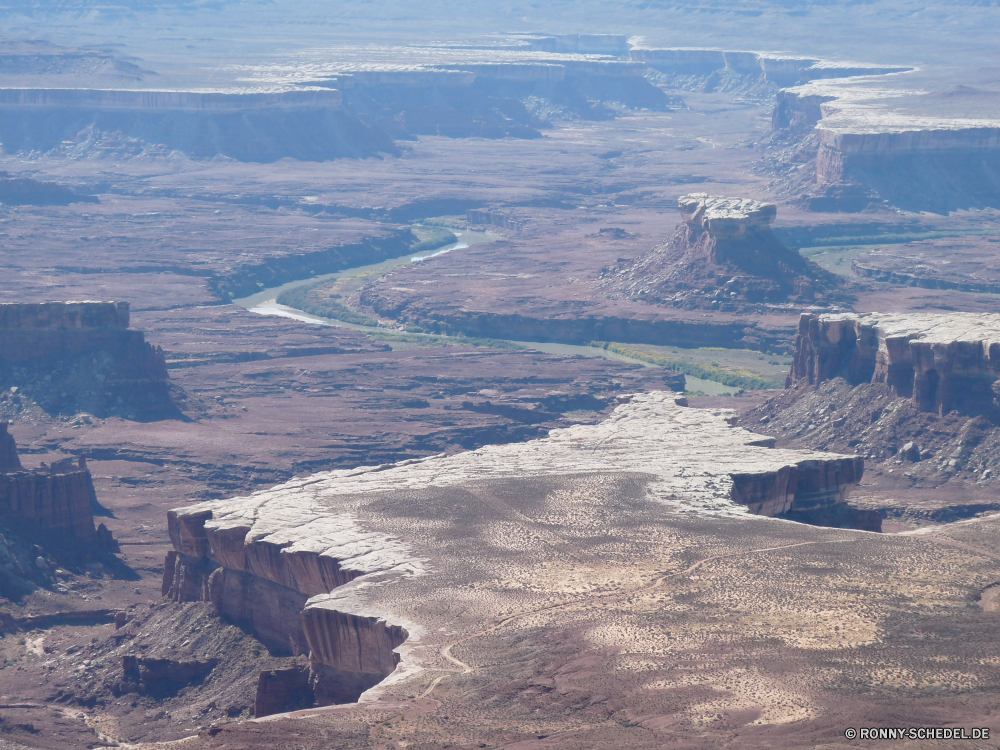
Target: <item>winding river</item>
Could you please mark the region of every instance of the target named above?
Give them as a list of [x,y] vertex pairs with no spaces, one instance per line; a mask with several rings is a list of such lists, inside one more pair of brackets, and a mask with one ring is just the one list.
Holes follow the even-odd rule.
[[[301,310],[278,304],[276,300],[282,293],[303,286],[336,279],[377,273],[419,262],[451,252],[461,250],[477,244],[485,244],[497,241],[500,237],[489,232],[465,230],[457,234],[456,242],[433,251],[417,255],[408,255],[374,264],[350,268],[324,275],[312,276],[260,291],[244,298],[234,299],[233,303],[257,314],[282,317],[296,320],[309,324],[343,327],[371,334],[375,328],[312,315]],[[638,359],[595,347],[557,343],[508,340],[512,344],[547,354],[598,357],[650,367],[659,366]],[[732,392],[734,387],[686,375],[687,389],[713,395]],[[437,339],[452,337],[441,334],[417,334],[407,333],[408,336],[426,336]],[[389,334],[393,329],[383,329]]]

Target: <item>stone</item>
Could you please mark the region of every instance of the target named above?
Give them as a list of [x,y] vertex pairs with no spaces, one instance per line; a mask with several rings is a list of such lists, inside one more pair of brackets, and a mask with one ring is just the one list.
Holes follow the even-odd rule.
[[169,391],[169,381],[163,349],[146,343],[143,332],[129,329],[130,308],[128,302],[84,302],[0,303],[0,381],[19,381],[10,391],[19,397],[27,395],[49,413],[111,415],[131,415],[148,419],[177,415]]
[[97,540],[91,507],[91,498],[94,493],[92,477],[88,469],[69,469],[62,467],[54,466],[32,471],[17,471],[0,473],[0,518],[8,522],[25,523],[49,533],[62,534],[88,544],[94,544]]
[[601,286],[612,296],[679,308],[735,312],[765,305],[777,307],[790,303],[845,302],[844,282],[784,245],[776,238],[770,226],[776,215],[776,205],[742,198],[713,196],[703,193],[695,193],[678,198],[678,207],[683,223],[667,242],[644,255],[602,270]]
[[684,222],[690,226],[699,227],[706,230],[716,238],[745,236],[748,231],[759,231],[769,229],[778,209],[775,204],[758,202],[752,199],[711,196],[706,193],[695,193],[678,198],[678,208]]
[[[316,703],[342,701],[393,673],[400,659],[396,651],[416,626],[392,613],[366,607],[353,593],[397,578],[427,575],[426,534],[391,535],[368,528],[357,515],[360,504],[387,493],[405,493],[414,499],[413,513],[422,514],[419,498],[432,491],[446,504],[492,483],[517,480],[550,481],[568,475],[607,473],[647,477],[649,497],[685,512],[744,517],[748,514],[814,519],[825,514],[845,525],[854,517],[844,500],[864,474],[862,457],[775,449],[774,439],[738,428],[734,410],[686,408],[673,393],[659,392],[623,398],[610,418],[600,424],[552,431],[548,437],[523,443],[491,446],[461,454],[322,473],[247,496],[201,503],[168,512],[172,549],[165,561],[164,593],[177,601],[209,600],[223,617],[250,627],[274,652],[308,656],[316,678]],[[865,516],[862,527],[877,530],[881,521]]]
[[900,397],[910,398],[919,409],[943,414],[953,410],[976,415],[992,408],[995,401],[994,385],[1000,376],[1000,315],[979,313],[831,314],[804,313],[801,317],[792,365],[786,386],[817,385],[835,377],[842,377],[854,385],[867,382],[888,384]]
[[260,673],[254,704],[254,716],[258,718],[292,710],[309,707],[315,701],[310,681],[310,672],[307,666],[297,666],[292,668],[271,670]]
[[21,470],[21,464],[17,452],[15,439],[8,433],[8,423],[5,421],[0,421],[0,472],[8,472]]

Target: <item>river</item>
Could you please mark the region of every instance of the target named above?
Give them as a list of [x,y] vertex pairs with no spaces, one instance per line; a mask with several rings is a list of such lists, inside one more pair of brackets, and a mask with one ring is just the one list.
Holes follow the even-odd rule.
[[[297,309],[278,304],[276,300],[282,293],[302,286],[335,279],[376,273],[419,262],[447,253],[464,249],[477,244],[496,242],[500,237],[489,232],[465,230],[457,234],[457,242],[423,254],[404,256],[374,264],[345,269],[333,273],[309,277],[266,289],[244,298],[234,299],[233,303],[257,314],[289,318],[309,324],[342,327],[370,333],[376,330],[371,327],[316,316]],[[556,343],[508,340],[510,343],[547,354],[598,357],[650,367],[659,366],[641,360],[596,347]],[[732,392],[734,387],[686,375],[687,390],[713,395]],[[426,336],[436,338],[452,338],[441,334],[407,334],[407,336]],[[391,334],[394,329],[380,329]]]

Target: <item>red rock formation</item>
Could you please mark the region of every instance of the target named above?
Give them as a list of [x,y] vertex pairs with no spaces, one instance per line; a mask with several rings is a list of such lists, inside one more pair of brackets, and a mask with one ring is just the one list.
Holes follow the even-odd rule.
[[0,519],[18,524],[27,524],[90,544],[97,542],[91,506],[94,491],[92,479],[82,456],[76,465],[69,459],[35,471],[24,471],[17,456],[16,445],[4,422],[0,428]]
[[51,302],[47,303],[0,303],[0,377],[19,383],[20,391],[51,412],[70,412],[87,411],[98,415],[118,413],[138,418],[157,418],[175,413],[169,393],[169,382],[163,350],[146,343],[142,332],[129,329],[129,306],[127,302]]
[[717,197],[699,193],[681,197],[677,203],[684,223],[666,243],[634,261],[603,269],[601,284],[612,296],[688,309],[739,311],[750,305],[843,300],[842,281],[782,244],[773,234],[770,225],[776,214],[775,205],[745,199]]
[[[289,550],[288,544],[250,537],[250,526],[207,524],[213,513],[168,512],[169,533],[175,549],[167,554],[162,593],[175,601],[210,601],[218,614],[231,621],[246,625],[276,655],[310,655],[310,698],[320,705],[353,701],[395,669],[399,657],[392,651],[407,638],[407,631],[377,618],[306,605],[309,597],[327,593],[363,574],[364,563],[357,563],[357,569],[325,551]],[[299,692],[299,675],[261,676],[258,716],[282,710],[276,706],[290,700],[284,690],[294,682],[296,700],[306,700]],[[356,539],[344,539],[349,548]]]
[[314,698],[310,680],[310,670],[302,665],[290,668],[260,672],[255,700],[254,716],[258,718],[296,709],[309,707],[313,702]]
[[889,315],[869,314],[816,315],[807,313],[801,316],[793,361],[785,386],[814,385],[838,376],[855,385],[866,382],[886,383],[901,397],[910,398],[919,409],[943,414],[953,410],[976,414],[992,407],[994,400],[993,385],[1000,377],[1000,315],[965,313]]
[[304,633],[300,616],[309,598],[293,590],[252,574],[221,567],[213,571],[208,579],[208,597],[218,613],[230,621],[250,625],[255,635],[276,655],[308,655],[313,645]]
[[390,674],[399,662],[399,656],[393,650],[407,639],[407,631],[401,627],[388,624],[378,618],[361,616],[318,607],[312,607],[302,612],[303,629],[313,651],[313,659],[339,670],[384,676]]

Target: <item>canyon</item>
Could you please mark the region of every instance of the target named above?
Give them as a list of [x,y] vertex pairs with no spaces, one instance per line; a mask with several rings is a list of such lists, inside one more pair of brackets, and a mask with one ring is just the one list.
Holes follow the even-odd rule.
[[444,3],[128,3],[105,7],[75,0],[12,5],[0,20],[0,506],[0,745],[41,750],[101,746],[220,748],[547,747],[802,748],[843,744],[845,726],[996,727],[996,477],[1000,464],[995,278],[995,7],[979,4],[721,2],[448,6]]
[[[386,514],[369,505],[371,496],[423,497],[420,515],[450,524],[461,523],[461,516],[448,514],[457,497],[473,497],[504,517],[517,518],[521,515],[482,496],[493,483],[552,486],[557,477],[601,475],[616,484],[614,477],[641,476],[654,501],[714,514],[783,516],[815,522],[836,518],[879,530],[878,514],[857,512],[845,503],[847,495],[863,476],[863,461],[855,457],[774,450],[773,441],[734,427],[735,412],[689,409],[683,399],[653,392],[624,399],[607,421],[596,426],[567,428],[536,441],[390,465],[343,470],[295,481],[249,496],[179,508],[168,513],[172,550],[167,557],[163,593],[175,601],[208,601],[223,618],[236,623],[248,623],[273,654],[309,655],[317,705],[351,701],[395,670],[400,658],[393,650],[406,641],[409,631],[427,628],[412,612],[385,612],[362,604],[370,580],[391,588],[397,579],[434,574],[426,565],[431,551],[420,535],[373,531],[371,521]],[[570,530],[548,525],[544,535],[559,538]]]

